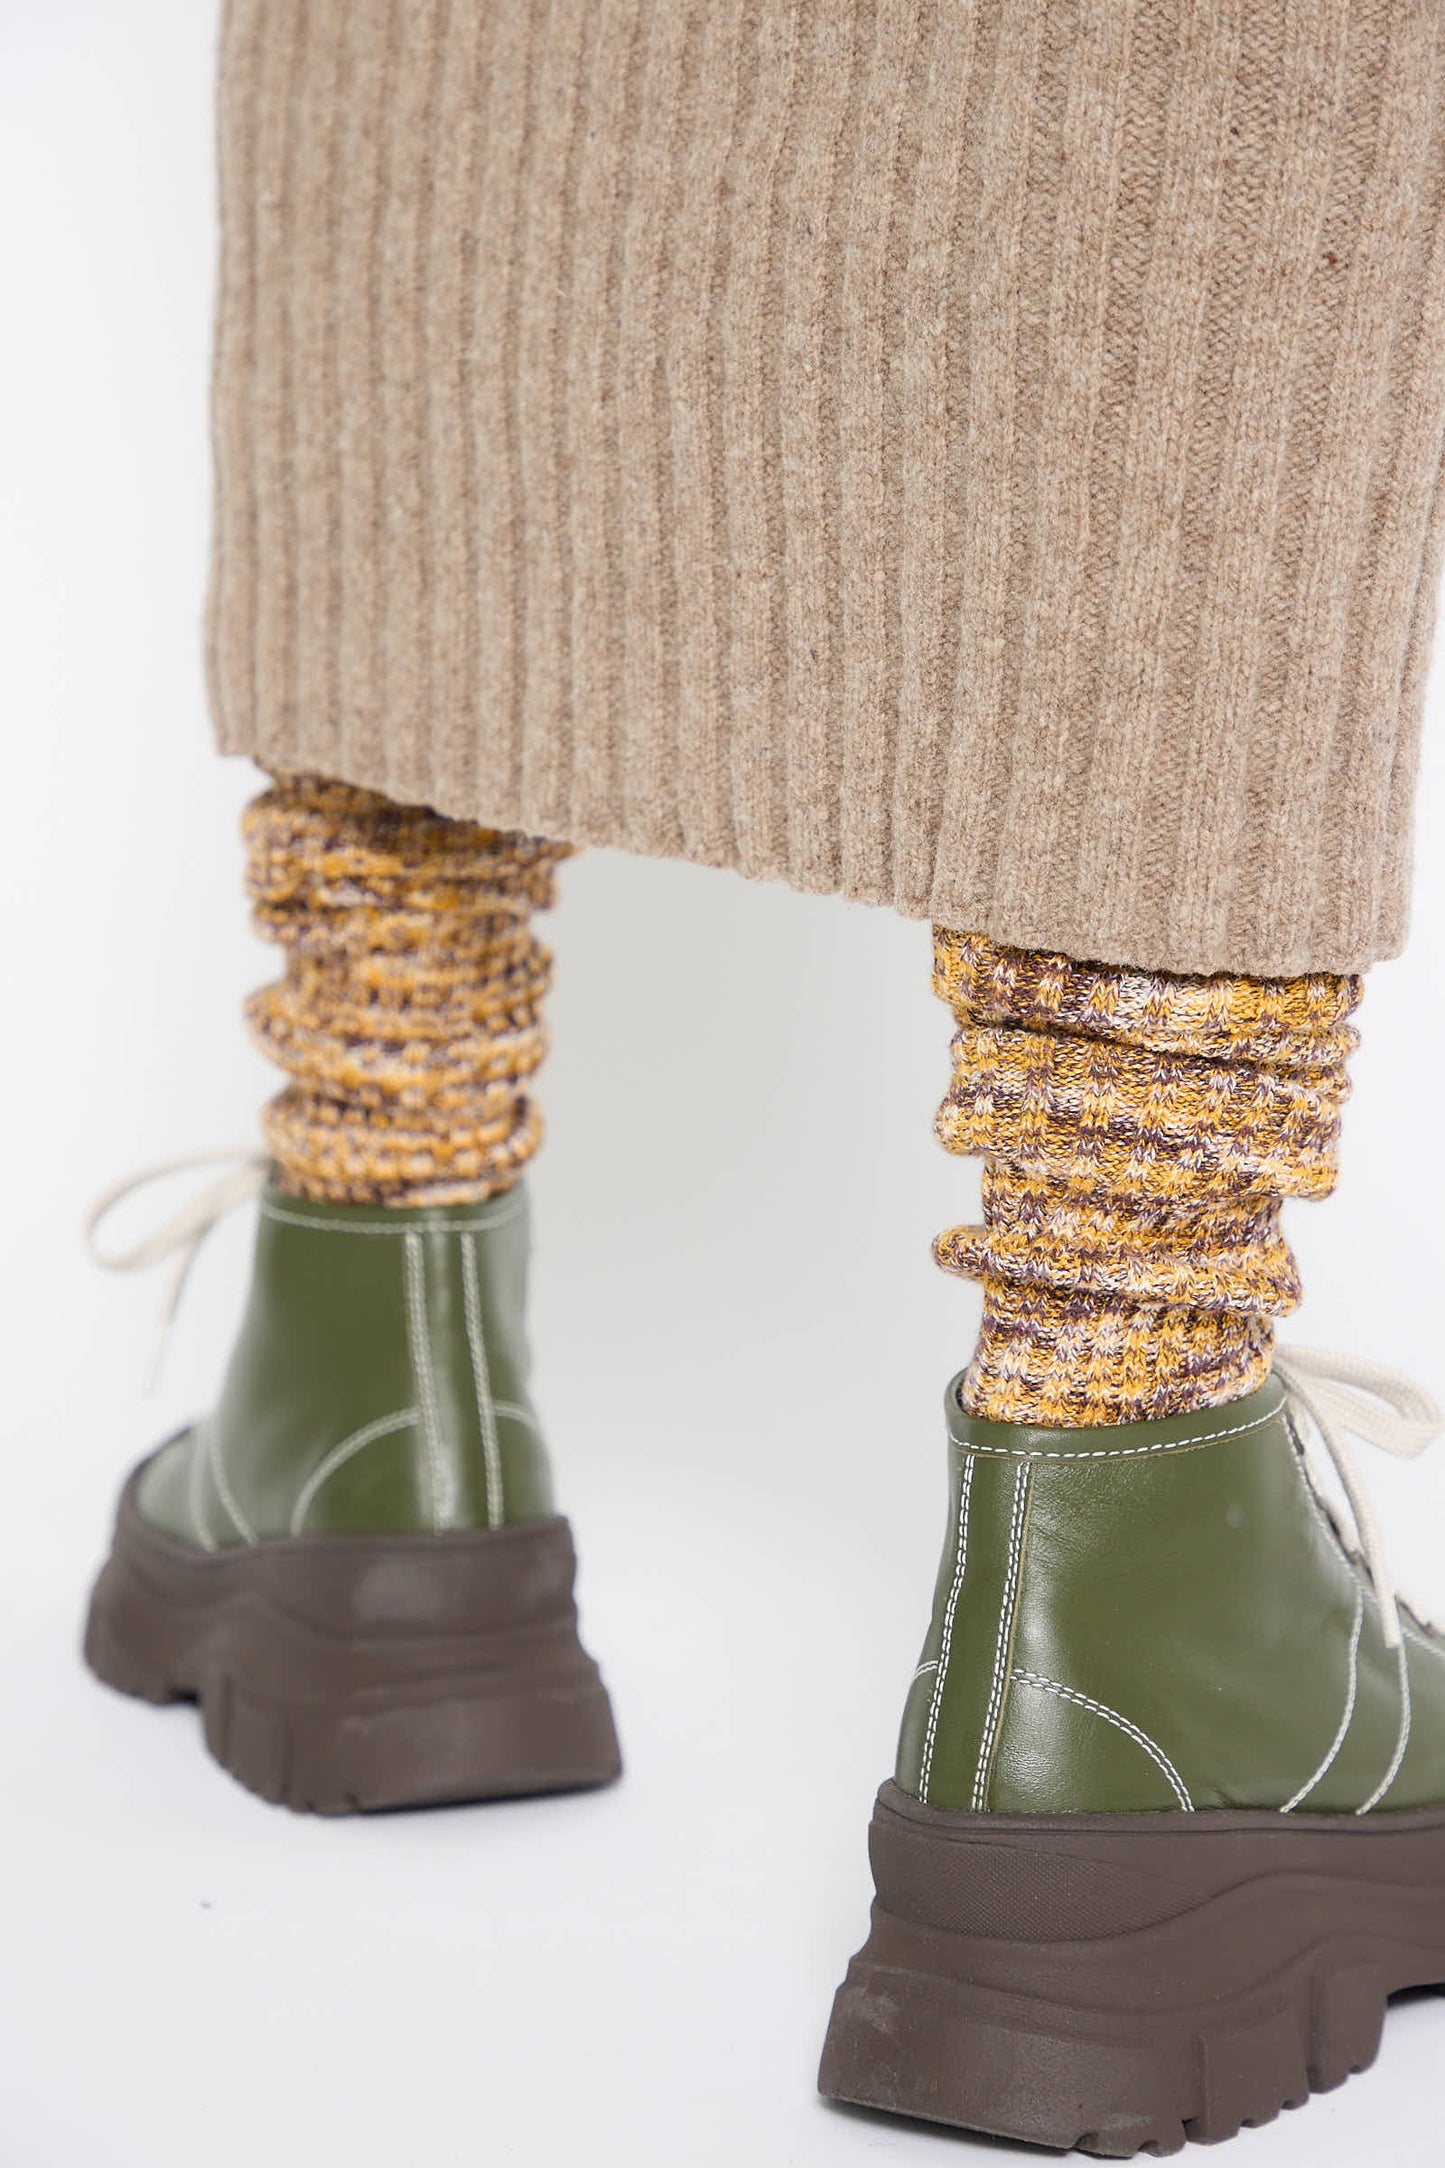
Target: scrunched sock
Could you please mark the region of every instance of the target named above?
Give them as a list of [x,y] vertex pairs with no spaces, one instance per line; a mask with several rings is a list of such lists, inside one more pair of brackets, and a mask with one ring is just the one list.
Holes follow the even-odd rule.
[[1299,1274],[1279,1222],[1284,1197],[1323,1198],[1333,1189],[1360,980],[1326,973],[1272,981],[1227,976],[1185,977],[1076,963],[1060,955],[1007,948],[981,937],[935,928],[935,990],[956,1016],[952,1085],[938,1113],[937,1134],[950,1152],[983,1157],[983,1226],[951,1228],[934,1245],[940,1265],[984,1284],[983,1325],[960,1395],[973,1415],[1058,1428],[1116,1424],[1183,1413],[1241,1397],[1265,1381],[1273,1349],[1273,1320],[1298,1304]]
[[301,776],[278,779],[243,815],[256,928],[286,951],[285,977],[251,997],[246,1016],[260,1047],[291,1079],[263,1114],[263,1131],[283,1189],[314,1200],[399,1205],[477,1201],[510,1187],[540,1144],[542,1119],[524,1087],[547,1051],[541,1008],[552,960],[531,931],[532,913],[554,901],[554,870],[569,847],[524,835],[486,830],[337,783]]

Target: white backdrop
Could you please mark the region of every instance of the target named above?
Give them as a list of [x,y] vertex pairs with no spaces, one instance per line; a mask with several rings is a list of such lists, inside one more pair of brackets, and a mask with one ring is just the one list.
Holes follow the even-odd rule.
[[[582,1547],[584,1624],[614,1689],[629,1775],[606,1796],[331,1824],[263,1808],[203,1756],[193,1714],[132,1705],[91,1682],[75,1652],[85,1593],[123,1470],[210,1392],[241,1297],[248,1229],[228,1227],[197,1273],[158,1398],[140,1393],[159,1287],[101,1279],[83,1262],[77,1227],[90,1194],[136,1162],[207,1143],[249,1142],[272,1076],[243,1040],[240,1001],[276,964],[245,930],[235,818],[256,777],[209,749],[198,631],[207,547],[206,377],[212,242],[211,61],[216,9],[200,0],[0,0],[0,709],[4,732],[4,1132],[10,1139],[0,1300],[10,1381],[0,1617],[0,2160],[17,2168],[165,2168],[469,2162],[920,2163],[1011,2152],[821,2107],[811,2085],[831,1992],[866,1923],[864,1832],[924,1623],[945,1493],[939,1397],[971,1341],[975,1298],[930,1266],[931,1233],[972,1211],[977,1179],[931,1142],[931,1111],[946,1082],[947,1014],[929,998],[927,929],[725,875],[596,853],[564,869],[553,1055],[542,1084],[551,1137],[537,1168],[539,1396]],[[1437,686],[1422,797],[1415,935],[1408,956],[1371,976],[1339,1197],[1292,1217],[1310,1295],[1292,1333],[1409,1366],[1442,1391],[1439,1110],[1445,1063],[1445,719]],[[1250,2163],[1437,2162],[1440,2005],[1423,1997],[1394,2012],[1377,2073],[1239,2143]],[[1445,1463],[1370,1471],[1402,1578],[1444,1603]]]

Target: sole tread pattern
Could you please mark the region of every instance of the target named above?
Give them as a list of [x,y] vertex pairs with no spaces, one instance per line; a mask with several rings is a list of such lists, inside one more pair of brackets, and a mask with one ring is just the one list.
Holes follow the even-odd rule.
[[122,1498],[112,1552],[92,1594],[83,1650],[89,1667],[106,1685],[153,1704],[196,1702],[208,1752],[245,1787],[269,1803],[329,1815],[591,1788],[620,1774],[620,1756],[607,1691],[578,1638],[571,1591],[574,1564],[567,1524],[552,1520],[458,1537],[277,1539],[249,1550],[201,1554],[167,1539],[138,1520],[133,1481]]
[[1374,2061],[1389,1994],[1405,1987],[1445,1983],[1445,1810],[1405,1814],[1362,1825],[1355,1817],[1230,1814],[1039,1817],[970,1815],[923,1807],[888,1785],[881,1792],[871,1841],[878,1895],[869,1936],[836,1996],[818,2081],[823,2094],[845,2103],[1108,2160],[1176,2154],[1189,2140],[1213,2143],[1273,2120]]

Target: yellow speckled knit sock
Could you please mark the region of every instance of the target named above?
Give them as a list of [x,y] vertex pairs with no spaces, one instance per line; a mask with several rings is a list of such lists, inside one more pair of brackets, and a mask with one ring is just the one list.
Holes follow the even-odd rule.
[[966,1408],[982,1418],[1063,1427],[1124,1423],[1220,1404],[1255,1389],[1268,1373],[1274,1319],[1299,1301],[1298,1272],[1279,1225],[1283,1197],[1324,1197],[1334,1186],[1359,979],[1326,974],[1268,981],[1226,976],[1186,977],[1093,966],[935,927],[935,988],[956,1016],[952,1085],[938,1115],[938,1135],[950,1151],[984,1157],[984,1225],[945,1232],[934,1247],[942,1266],[984,1283],[981,1335],[961,1392]]
[[251,998],[246,1013],[261,1047],[292,1079],[266,1109],[262,1127],[283,1189],[315,1200],[404,1205],[476,1201],[508,1188],[540,1144],[541,1120],[524,1087],[547,1051],[541,1006],[552,959],[531,932],[531,913],[553,902],[555,866],[568,847],[519,834],[495,832],[314,777],[281,778],[247,809],[248,882],[258,929],[286,949],[286,975]]

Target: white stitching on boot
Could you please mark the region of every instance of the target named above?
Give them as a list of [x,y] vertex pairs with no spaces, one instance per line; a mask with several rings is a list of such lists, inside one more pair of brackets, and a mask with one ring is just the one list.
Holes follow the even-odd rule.
[[405,1303],[409,1346],[421,1412],[429,1495],[428,1503],[431,1526],[435,1531],[445,1526],[445,1510],[450,1501],[426,1314],[425,1256],[420,1232],[408,1231],[405,1236],[404,1253]]
[[214,1552],[218,1547],[210,1530],[208,1516],[202,1511],[202,1496],[199,1478],[204,1464],[194,1429],[188,1438],[187,1487],[187,1501],[191,1519],[199,1544],[206,1552]]
[[203,1426],[208,1463],[216,1489],[226,1511],[237,1531],[248,1545],[255,1545],[258,1539],[237,1501],[224,1466],[219,1440],[213,1422],[207,1421]]
[[331,1220],[292,1211],[264,1197],[260,1207],[261,1215],[275,1222],[319,1232],[369,1236],[406,1237],[419,1231],[446,1235],[490,1231],[510,1223],[524,1208],[525,1198],[508,1191],[505,1195],[508,1201],[490,1216],[483,1215],[462,1220],[444,1218],[440,1214],[427,1220],[423,1229],[419,1230],[414,1215],[419,1208],[409,1208],[407,1220],[398,1225],[381,1218],[374,1221]]
[[947,1676],[955,1615],[966,1571],[970,1494],[974,1461],[969,1457],[962,1470],[959,1510],[959,1525],[954,1575],[946,1608],[936,1676],[927,1725],[920,1775],[920,1798],[927,1802],[938,1722]]
[[487,1523],[493,1529],[504,1521],[504,1478],[482,1321],[479,1267],[474,1236],[464,1235],[460,1238],[465,1318],[485,1468]]
[[306,1480],[294,1504],[289,1523],[289,1534],[294,1537],[301,1535],[306,1517],[317,1494],[335,1472],[368,1445],[418,1421],[417,1408],[409,1408],[376,1419],[348,1435],[331,1449]]
[[1412,1717],[1407,1645],[1402,1640],[1397,1650],[1400,1699],[1400,1722],[1394,1754],[1382,1780],[1366,1801],[1355,1810],[1357,1816],[1366,1815],[1382,1801],[1394,1782],[1403,1761],[1410,1735]]
[[998,1723],[1001,1717],[1007,1676],[1009,1647],[1022,1560],[1024,1522],[1032,1480],[1032,1463],[1024,1460],[1016,1471],[1010,1527],[1008,1565],[1001,1603],[994,1666],[971,1802],[974,1811],[983,1811]]
[[1175,1766],[1164,1750],[1141,1729],[1118,1712],[1087,1695],[1045,1676],[1017,1666],[1010,1674],[1014,1680],[1056,1696],[1093,1713],[1117,1728],[1142,1748],[1154,1762],[1171,1786],[1180,1805],[1185,1811],[1194,1812],[1192,1799]]
[[1285,1404],[1282,1396],[1269,1410],[1248,1422],[1194,1436],[1159,1441],[1145,1446],[1088,1451],[1010,1448],[991,1446],[971,1438],[968,1446],[959,1450],[1021,1461],[1105,1461],[1195,1450],[1204,1445],[1248,1433],[1263,1427],[1279,1416]]
[[1292,1812],[1314,1791],[1332,1766],[1343,1746],[1354,1713],[1358,1681],[1358,1654],[1364,1614],[1364,1594],[1362,1586],[1356,1581],[1352,1630],[1349,1641],[1347,1663],[1347,1690],[1343,1710],[1330,1748],[1315,1772],[1278,1811],[1285,1814]]

